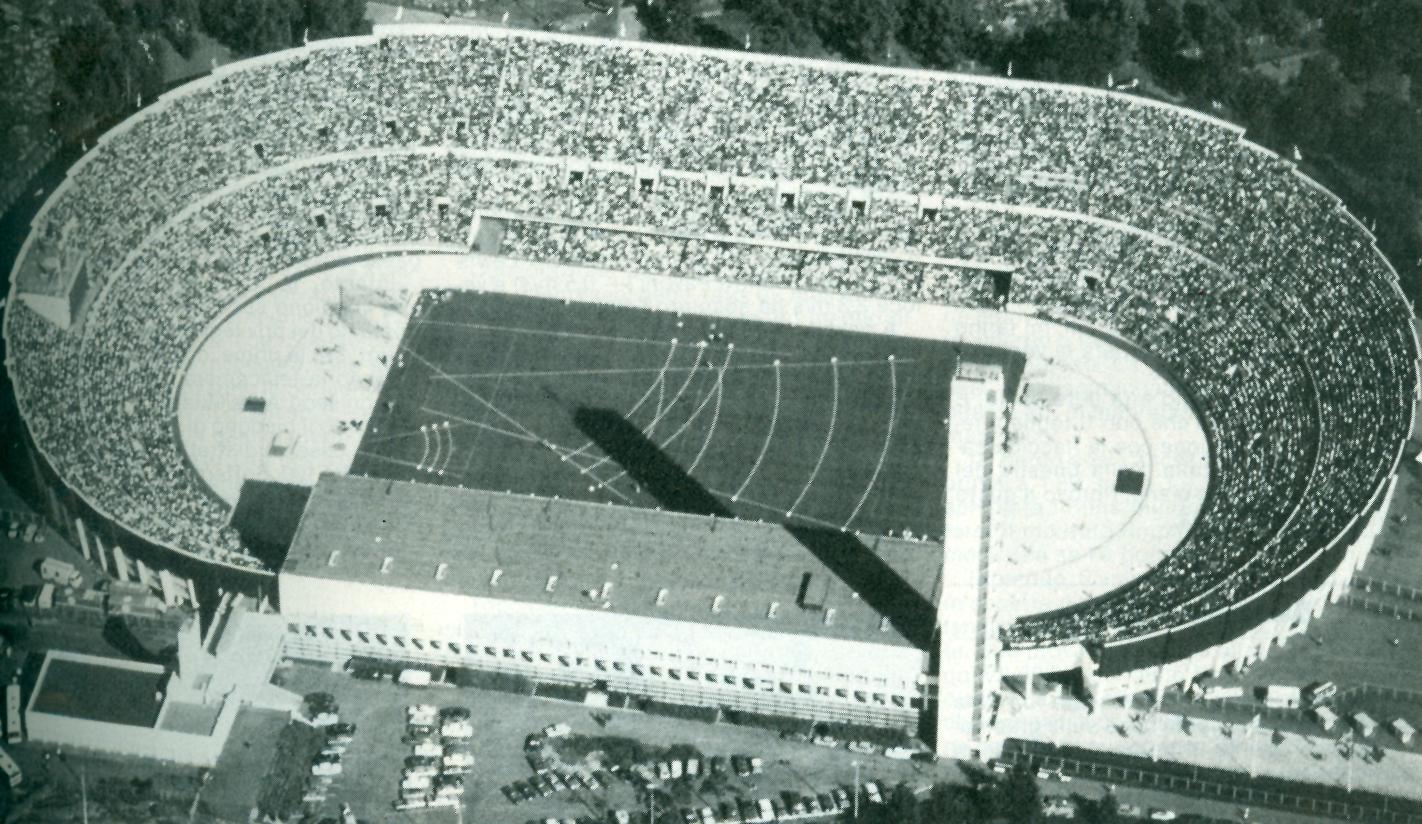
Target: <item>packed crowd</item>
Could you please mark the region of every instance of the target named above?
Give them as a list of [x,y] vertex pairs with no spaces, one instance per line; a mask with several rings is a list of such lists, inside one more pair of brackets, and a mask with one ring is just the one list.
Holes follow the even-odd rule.
[[[715,278],[989,308],[1009,300],[1117,332],[1162,359],[1198,406],[1212,448],[1213,489],[1193,533],[1175,553],[1127,590],[1060,613],[1020,619],[1007,639],[1018,646],[1132,636],[1237,603],[1300,565],[1350,526],[1387,477],[1411,419],[1416,356],[1407,307],[1366,234],[1333,199],[1223,125],[1187,113],[1092,92],[864,71],[582,42],[481,34],[393,37],[367,45],[311,48],[299,57],[263,62],[151,108],[92,151],[42,220],[78,225],[98,294],[79,328],[63,333],[24,309],[7,314],[17,394],[37,440],[69,483],[115,517],[156,541],[255,567],[181,455],[172,415],[172,389],[185,356],[211,318],[263,279],[322,254],[381,244],[464,244],[476,213],[500,214],[503,254],[686,277]],[[1011,280],[979,268],[923,258],[1007,263]],[[565,156],[590,161],[570,175]]]

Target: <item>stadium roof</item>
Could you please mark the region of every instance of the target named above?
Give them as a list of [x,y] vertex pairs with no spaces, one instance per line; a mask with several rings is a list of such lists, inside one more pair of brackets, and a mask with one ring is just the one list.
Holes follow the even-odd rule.
[[317,481],[281,573],[621,613],[666,619],[927,649],[932,635],[942,551],[939,544],[820,530],[789,529],[783,525],[326,473]]

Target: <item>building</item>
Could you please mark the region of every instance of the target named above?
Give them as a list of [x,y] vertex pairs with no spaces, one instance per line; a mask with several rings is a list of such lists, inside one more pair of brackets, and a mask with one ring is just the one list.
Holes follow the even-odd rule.
[[672,702],[892,726],[915,726],[927,692],[927,670],[941,570],[941,550],[936,543],[786,527],[775,524],[328,474],[316,484],[279,578],[280,612],[287,622],[286,654],[335,661],[359,655],[513,673],[544,681],[595,685]]

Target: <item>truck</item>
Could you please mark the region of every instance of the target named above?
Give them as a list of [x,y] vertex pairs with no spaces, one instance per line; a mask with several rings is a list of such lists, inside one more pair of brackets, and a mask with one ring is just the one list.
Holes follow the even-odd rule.
[[39,570],[42,580],[64,587],[81,588],[84,579],[78,568],[70,563],[47,557],[41,561]]
[[429,686],[432,680],[432,676],[429,671],[421,669],[406,669],[401,671],[397,679],[398,683],[405,685],[416,686]]

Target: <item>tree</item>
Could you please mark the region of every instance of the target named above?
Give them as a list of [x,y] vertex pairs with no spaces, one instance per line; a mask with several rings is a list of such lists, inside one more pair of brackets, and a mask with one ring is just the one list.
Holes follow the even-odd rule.
[[311,39],[338,37],[367,33],[371,27],[370,23],[365,17],[366,5],[364,0],[304,0],[303,29],[308,31]]
[[696,19],[689,0],[643,0],[636,8],[636,13],[648,39],[659,42],[689,45],[696,45],[700,43]]
[[1000,784],[996,785],[994,812],[1012,824],[1036,824],[1041,818],[1042,803],[1040,790],[1033,775],[1025,766],[1017,765]]
[[940,69],[951,69],[966,57],[972,56],[974,32],[977,25],[971,5],[957,0],[905,0],[903,4],[900,25],[897,37],[900,43],[926,65]]

